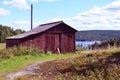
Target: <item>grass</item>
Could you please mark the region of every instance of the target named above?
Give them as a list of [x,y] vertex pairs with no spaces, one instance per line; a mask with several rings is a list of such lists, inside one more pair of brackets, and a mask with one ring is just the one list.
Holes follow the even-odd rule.
[[[37,74],[33,75],[26,75],[17,77],[15,80],[46,80],[50,79],[48,80],[119,80],[120,74],[120,48],[112,48],[114,49],[102,50],[86,51],[80,53],[78,57],[63,59],[58,59],[50,61],[48,61],[44,63],[39,65],[40,69],[33,71]],[[116,59],[117,60],[113,62],[112,59]]]
[[2,79],[3,80],[7,80],[3,78],[7,77],[6,76],[6,74],[13,72],[15,72],[24,68],[27,66],[39,61],[48,60],[55,59],[68,58],[72,57],[76,57],[79,55],[75,54],[70,53],[72,54],[63,54],[59,55],[57,54],[53,54],[49,52],[46,54],[39,50],[35,48],[19,47],[12,47],[14,48],[6,49],[1,49],[0,52],[0,80]]
[[[41,65],[41,68],[45,68],[47,69],[51,68],[53,69],[48,71],[58,72],[56,74],[58,79],[61,80],[67,80],[67,78],[71,76],[71,80],[88,80],[90,78],[91,80],[92,80],[97,76],[99,75],[102,76],[102,77],[99,78],[103,78],[103,77],[102,74],[107,72],[108,73],[112,73],[110,72],[114,71],[114,74],[107,74],[111,76],[108,76],[105,78],[113,76],[111,75],[116,75],[120,73],[116,71],[119,71],[120,69],[120,67],[117,65],[112,65],[113,67],[111,68],[107,67],[108,71],[105,71],[104,66],[99,60],[105,58],[107,59],[108,57],[113,55],[117,53],[118,55],[120,52],[120,48],[115,48],[106,50],[102,50],[86,51],[81,51],[76,54],[71,53],[58,55],[59,54],[53,54],[49,52],[46,54],[43,53],[37,50],[38,49],[31,48],[17,47],[19,48],[14,47],[13,49],[6,49],[0,50],[0,55],[1,59],[0,64],[0,80],[5,80],[6,74],[13,72],[15,72],[25,68],[25,67],[34,63],[40,61],[48,60],[47,65],[46,62],[43,67]],[[37,80],[38,78],[38,76],[35,76],[25,75],[15,79],[18,80],[26,80],[32,77]],[[91,75],[95,77],[91,79]],[[63,59],[62,62],[58,60]],[[93,64],[93,59],[96,62],[94,63]],[[55,59],[54,61],[48,61],[51,60],[52,60]],[[80,73],[78,72],[82,72],[82,74]],[[94,70],[90,69],[93,68]],[[104,72],[99,71],[101,70]],[[56,71],[53,70],[56,69]],[[97,74],[99,74],[98,75],[94,75]],[[49,77],[48,75],[47,79]],[[49,67],[48,65],[49,63]],[[41,72],[40,70],[39,72]],[[102,66],[102,69],[101,68]]]
[[27,66],[35,62],[43,60],[57,59],[68,58],[76,57],[79,55],[77,54],[65,54],[61,55],[53,54],[47,55],[49,54],[44,54],[42,55],[38,55],[32,56],[32,55],[18,56],[8,59],[4,60],[0,62],[0,72],[1,74],[6,73],[14,72],[18,70],[22,69]]
[[3,49],[7,48],[6,47],[6,44],[4,43],[0,43],[0,50]]
[[0,80],[6,80],[6,75],[9,73],[18,71],[22,69],[23,69],[29,65],[30,65],[36,62],[40,61],[49,60],[47,61],[55,59],[70,58],[76,57],[79,55],[77,54],[64,54],[66,55],[62,54],[64,55],[50,54],[51,55],[47,54],[42,54],[44,55],[36,55],[34,56],[30,55],[20,56],[16,56],[12,58],[6,59],[0,62]]

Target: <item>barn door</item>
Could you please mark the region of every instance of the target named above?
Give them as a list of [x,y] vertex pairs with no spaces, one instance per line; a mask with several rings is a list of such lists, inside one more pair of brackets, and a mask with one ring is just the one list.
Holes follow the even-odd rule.
[[54,53],[58,53],[58,49],[61,50],[61,34],[54,33],[56,34],[48,34],[47,37],[47,46],[46,44],[47,51],[50,51]]
[[54,49],[55,53],[57,53],[61,52],[61,34],[55,34],[55,48]]

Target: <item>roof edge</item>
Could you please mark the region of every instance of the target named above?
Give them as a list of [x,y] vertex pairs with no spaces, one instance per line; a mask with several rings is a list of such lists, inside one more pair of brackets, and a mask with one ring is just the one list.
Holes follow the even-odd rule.
[[60,23],[64,23],[62,20],[61,21],[49,22],[50,23],[40,24],[39,26],[50,25],[48,24]]
[[[35,32],[35,31],[37,28],[38,27],[35,28],[33,29],[24,33],[16,35],[11,37],[7,37],[6,39],[19,39],[32,35],[39,33],[39,31]],[[47,28],[47,30],[56,26],[60,24],[64,24],[68,26],[76,32],[77,32],[77,30],[64,22],[61,20],[62,21],[57,21],[43,24],[39,25],[38,28],[40,26],[44,26],[48,25],[57,24],[49,28]],[[44,30],[40,32],[46,31]],[[26,34],[29,33],[28,35]],[[23,36],[24,35],[26,36]]]

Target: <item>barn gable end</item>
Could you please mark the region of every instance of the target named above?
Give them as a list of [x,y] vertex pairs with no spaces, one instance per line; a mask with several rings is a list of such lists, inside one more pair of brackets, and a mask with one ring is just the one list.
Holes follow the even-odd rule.
[[58,53],[58,49],[61,53],[74,52],[75,52],[75,36],[76,30],[66,24],[62,21],[57,21],[59,22],[56,22],[45,24],[40,25],[36,28],[32,30],[19,35],[14,36],[10,37],[9,36],[6,40],[6,47],[13,47],[14,45],[19,46],[19,45],[26,46],[28,47],[33,46],[44,51],[45,52],[50,51],[54,53]]

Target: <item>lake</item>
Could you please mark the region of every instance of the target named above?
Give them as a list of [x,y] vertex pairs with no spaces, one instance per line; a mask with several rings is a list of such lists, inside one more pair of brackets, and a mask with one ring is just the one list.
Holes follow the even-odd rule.
[[90,45],[94,44],[96,42],[100,44],[102,42],[100,41],[76,41],[76,46],[81,46],[85,48],[86,48]]

